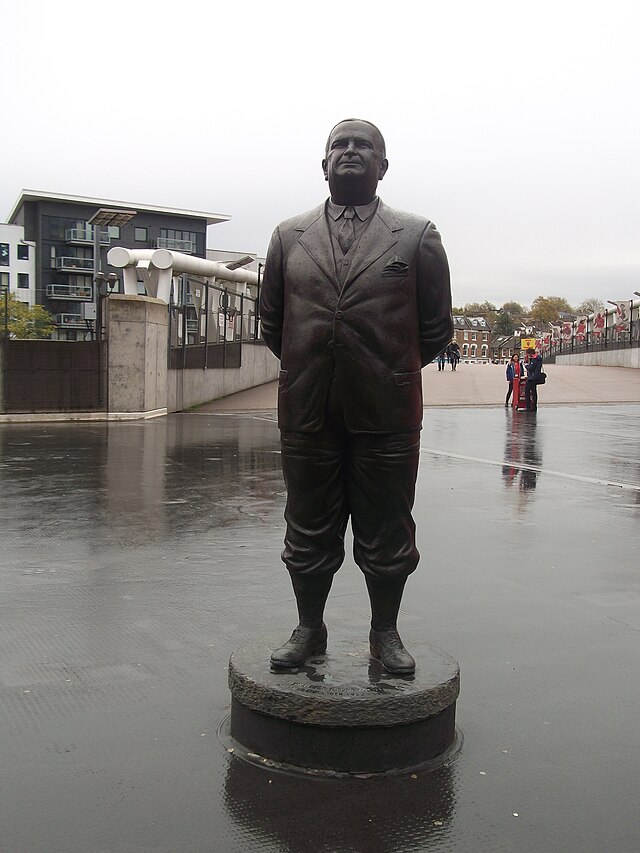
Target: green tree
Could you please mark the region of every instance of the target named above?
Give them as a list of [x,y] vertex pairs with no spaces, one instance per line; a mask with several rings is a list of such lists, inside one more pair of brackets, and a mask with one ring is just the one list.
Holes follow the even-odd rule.
[[519,320],[527,314],[527,308],[518,302],[512,301],[507,301],[502,306],[502,310],[508,314],[515,320]]
[[465,316],[483,316],[489,313],[494,313],[497,311],[497,307],[492,303],[486,300],[482,303],[466,303],[463,309]]
[[531,308],[531,318],[539,325],[557,321],[561,312],[573,313],[573,309],[565,298],[554,296],[538,296],[533,302]]
[[493,326],[493,332],[502,335],[512,335],[515,328],[517,321],[503,308],[501,312],[497,316],[495,323]]
[[598,298],[592,297],[584,300],[580,305],[576,307],[576,313],[583,315],[589,315],[596,312],[605,310],[605,307],[602,301]]
[[5,300],[4,295],[0,297],[0,332],[4,333],[4,329],[8,327],[9,337],[23,339],[36,339],[49,337],[55,329],[53,317],[40,305],[30,306],[22,302],[13,294],[9,294],[8,301],[8,321],[5,315]]
[[497,313],[497,307],[492,303],[486,300],[481,303],[467,303],[462,310],[462,314],[467,317],[484,317],[492,327],[496,319]]

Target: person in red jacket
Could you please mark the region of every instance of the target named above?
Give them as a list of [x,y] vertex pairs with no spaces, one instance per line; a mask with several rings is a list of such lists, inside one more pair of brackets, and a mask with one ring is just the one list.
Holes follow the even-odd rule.
[[365,576],[371,607],[370,651],[389,672],[412,673],[416,664],[397,633],[397,618],[405,582],[419,561],[412,515],[423,409],[421,371],[449,342],[453,333],[449,271],[440,236],[430,220],[389,208],[376,196],[377,185],[388,169],[384,140],[376,125],[355,118],[339,122],[329,133],[322,166],[331,194],[319,207],[281,223],[275,230],[268,251],[262,288],[260,314],[263,339],[281,362],[278,403],[283,472],[287,489],[285,545],[282,558],[291,576],[300,621],[287,643],[271,655],[273,667],[292,668],[326,649],[327,631],[322,617],[333,576],[344,560],[344,533],[350,518],[354,537],[354,558]]
[[506,371],[506,379],[508,383],[508,390],[505,401],[505,407],[509,407],[509,402],[513,391],[515,378],[520,376],[520,369],[519,358],[517,354],[513,354],[507,366]]

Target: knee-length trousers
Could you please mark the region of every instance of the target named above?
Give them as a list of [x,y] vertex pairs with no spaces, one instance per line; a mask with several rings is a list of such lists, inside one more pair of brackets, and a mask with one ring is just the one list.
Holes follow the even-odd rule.
[[318,577],[334,574],[341,566],[345,556],[344,539],[347,522],[351,519],[354,559],[363,572],[373,577],[392,579],[406,578],[417,566],[419,555],[415,541],[415,525],[412,514],[419,457],[419,430],[403,433],[352,433],[346,429],[340,403],[332,392],[322,430],[316,434],[281,430],[282,467],[287,490],[285,546],[281,557],[292,574]]

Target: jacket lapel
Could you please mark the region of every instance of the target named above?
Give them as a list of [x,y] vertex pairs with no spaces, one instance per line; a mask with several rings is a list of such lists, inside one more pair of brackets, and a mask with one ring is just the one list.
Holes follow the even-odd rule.
[[[352,263],[343,288],[347,287],[352,281],[399,241],[396,232],[401,231],[403,227],[391,209],[381,201],[376,212],[361,238],[354,254]],[[299,240],[300,244],[333,284],[338,289],[334,253],[323,204],[309,213],[295,229],[301,233]]]
[[357,247],[347,276],[344,285],[344,290],[359,275],[383,255],[394,245],[399,241],[395,232],[402,230],[402,226],[390,208],[380,201],[378,208],[371,221],[362,236]]
[[325,204],[313,210],[309,215],[296,229],[302,232],[298,242],[337,288],[335,262],[329,229],[326,221],[325,210]]

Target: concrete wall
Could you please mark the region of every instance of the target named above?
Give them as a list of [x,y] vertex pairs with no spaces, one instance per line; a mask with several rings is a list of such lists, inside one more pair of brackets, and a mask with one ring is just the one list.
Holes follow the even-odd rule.
[[181,411],[202,403],[273,381],[279,376],[279,362],[263,343],[244,343],[242,345],[242,367],[235,369],[228,368],[169,370],[167,385],[167,411]]
[[586,352],[570,354],[564,354],[556,356],[556,364],[571,365],[603,366],[637,368],[640,368],[640,347],[631,347],[623,349],[616,349]]
[[107,404],[109,413],[137,413],[142,417],[167,413],[167,356],[168,312],[166,303],[149,297],[137,296],[112,295],[106,300],[108,349],[107,353],[108,385]]

